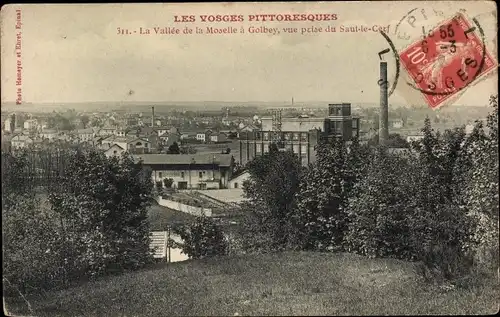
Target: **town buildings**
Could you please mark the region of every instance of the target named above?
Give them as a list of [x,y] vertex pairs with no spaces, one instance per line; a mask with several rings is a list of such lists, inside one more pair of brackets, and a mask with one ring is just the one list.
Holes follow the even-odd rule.
[[27,147],[32,144],[33,144],[33,138],[27,135],[22,134],[18,134],[11,138],[10,143],[11,141],[11,147],[14,149],[18,149],[22,148]]
[[112,135],[104,138],[100,141],[100,146],[99,146],[102,150],[107,151],[115,145],[117,145],[122,148],[122,149],[131,153],[151,153],[151,142],[149,142],[147,138],[137,137],[132,135],[124,137]]
[[292,118],[262,118],[262,128],[258,131],[254,131],[240,132],[240,163],[244,165],[255,157],[268,152],[271,144],[275,143],[282,149],[291,151],[299,156],[303,165],[307,165],[314,162],[316,157],[316,152],[315,147],[321,137],[339,137],[348,141],[355,137],[359,137],[359,118],[351,116],[351,103],[341,103],[339,104],[330,104],[328,108],[328,117],[322,118],[303,116]]

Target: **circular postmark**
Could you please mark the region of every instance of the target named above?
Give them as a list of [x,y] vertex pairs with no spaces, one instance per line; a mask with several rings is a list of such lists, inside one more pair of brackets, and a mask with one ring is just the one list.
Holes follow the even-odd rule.
[[[486,50],[485,37],[483,30],[476,18],[472,19],[475,24],[470,23],[463,13],[459,12],[451,18],[439,23],[428,32],[422,27],[422,36],[402,50],[398,52],[393,42],[386,33],[380,32],[388,43],[396,61],[396,78],[390,90],[391,94],[396,88],[401,68],[405,69],[408,76],[407,85],[421,93],[432,108],[436,108],[452,96],[463,90],[478,78],[496,67],[492,57]],[[414,13],[419,9],[411,9],[397,25],[395,31],[398,39],[408,40],[410,37],[405,33],[398,32],[398,28],[403,20],[407,19],[409,24],[416,30]],[[419,11],[427,19],[423,9]],[[442,12],[438,12],[437,16],[442,17]],[[475,33],[476,29],[480,36]]]
[[[402,55],[406,54],[406,58],[403,63],[409,71],[417,70],[414,77],[415,84],[408,82],[408,85],[425,94],[432,95],[449,95],[465,88],[477,78],[485,67],[486,49],[484,35],[482,29],[477,20],[473,19],[481,36],[479,44],[477,37],[473,32],[477,29],[469,24],[461,13],[448,21],[440,25],[424,37],[421,41],[417,41],[413,46],[413,51],[409,48],[404,51],[399,56],[403,60]],[[460,60],[460,67],[454,69],[456,74],[450,74],[449,68],[454,68],[447,66],[455,66]],[[456,75],[461,82],[456,86],[456,80],[450,75]],[[467,72],[468,68],[475,69],[471,77]],[[437,90],[440,84],[443,85],[441,91]],[[423,66],[415,62],[420,59]],[[424,82],[424,87],[420,87],[418,84]],[[467,35],[472,32],[471,36]]]

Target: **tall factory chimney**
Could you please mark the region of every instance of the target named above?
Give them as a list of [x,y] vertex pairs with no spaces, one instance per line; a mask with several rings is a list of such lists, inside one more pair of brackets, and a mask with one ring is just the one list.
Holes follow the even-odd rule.
[[380,65],[380,82],[379,80],[380,88],[380,104],[379,125],[379,144],[385,144],[388,138],[388,92],[387,69],[387,62],[381,60]]
[[154,127],[155,125],[155,119],[154,106],[152,106],[152,123],[151,127]]

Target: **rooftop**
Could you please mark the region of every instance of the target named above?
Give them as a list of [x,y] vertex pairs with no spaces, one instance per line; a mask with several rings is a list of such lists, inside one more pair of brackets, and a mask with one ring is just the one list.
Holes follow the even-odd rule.
[[215,154],[207,153],[205,154],[151,154],[133,155],[134,159],[138,160],[142,160],[144,164],[177,164],[181,165],[198,164],[215,164],[221,166],[231,166],[232,156],[231,154]]
[[95,131],[91,128],[88,128],[84,129],[78,129],[77,132],[79,134],[93,134],[94,132]]
[[145,142],[149,142],[147,139],[133,135],[125,136],[120,136],[112,135],[108,137],[103,139],[102,141],[106,143],[111,142],[118,142],[129,143],[137,140],[141,140]]

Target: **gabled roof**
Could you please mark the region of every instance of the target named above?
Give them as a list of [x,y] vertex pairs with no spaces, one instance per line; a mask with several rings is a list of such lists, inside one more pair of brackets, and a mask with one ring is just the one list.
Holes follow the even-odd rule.
[[88,128],[84,129],[78,129],[76,132],[79,134],[93,134],[94,132],[95,131],[91,128]]
[[115,135],[112,135],[105,137],[101,140],[107,143],[110,142],[117,142],[128,143],[132,142],[136,140],[141,140],[145,142],[149,142],[146,138],[138,137],[134,135],[120,136]]
[[227,133],[223,132],[216,132],[212,134],[212,136],[225,135],[227,136]]
[[182,132],[181,135],[195,135],[201,132],[193,131],[184,131],[186,132]]
[[105,126],[100,129],[102,130],[115,130],[118,128],[109,126]]
[[144,165],[164,164],[187,165],[193,164],[194,165],[200,164],[206,165],[213,164],[217,166],[223,166],[227,167],[231,166],[233,156],[230,154],[215,154],[208,153],[204,154],[151,154],[133,155],[134,159],[138,161],[142,159]]
[[247,125],[243,127],[240,129],[238,130],[241,131],[247,129],[253,130],[257,130],[260,129],[256,126],[252,124],[248,124],[250,125]]
[[131,143],[137,141],[147,142],[149,143],[151,142],[147,139],[142,137],[136,137],[134,138],[128,138],[128,141],[126,142]]
[[249,171],[245,169],[243,169],[241,170],[236,173],[232,174],[232,176],[230,180],[232,180],[245,174],[249,174]]
[[125,150],[123,147],[118,144],[114,143],[116,144],[114,144],[107,149],[107,151],[115,147],[117,147],[123,150]]

